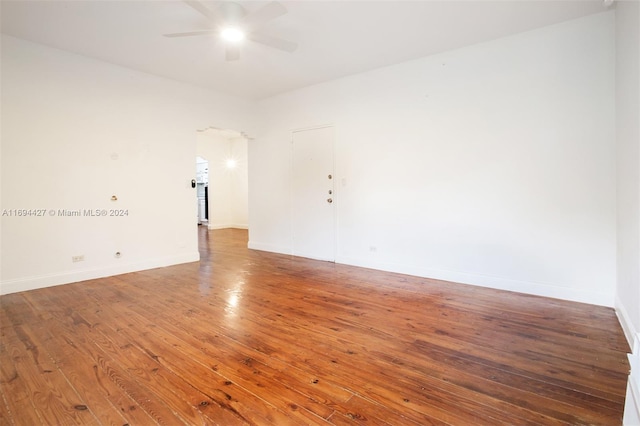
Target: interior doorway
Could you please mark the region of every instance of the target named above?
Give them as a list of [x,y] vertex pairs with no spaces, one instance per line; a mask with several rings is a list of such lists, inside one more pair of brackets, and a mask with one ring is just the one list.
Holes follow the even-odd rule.
[[204,207],[207,218],[206,226],[210,229],[237,228],[248,229],[248,137],[239,131],[225,129],[209,128],[197,132],[197,156],[207,161],[207,183],[204,188],[206,200]]
[[197,215],[197,221],[198,225],[208,225],[208,189],[209,175],[208,171],[209,163],[206,159],[200,156],[196,156],[196,164],[197,172],[196,170]]

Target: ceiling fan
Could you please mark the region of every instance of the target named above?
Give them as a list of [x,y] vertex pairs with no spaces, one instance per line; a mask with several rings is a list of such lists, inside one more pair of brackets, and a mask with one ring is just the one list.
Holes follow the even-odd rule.
[[225,43],[225,57],[228,62],[240,59],[240,42],[245,39],[280,50],[291,53],[297,49],[297,43],[272,36],[262,32],[260,28],[268,22],[277,18],[287,13],[287,9],[279,2],[273,1],[249,14],[241,4],[233,2],[223,1],[214,9],[210,9],[198,0],[182,0],[188,5],[202,14],[210,21],[210,29],[164,34],[165,37],[184,37],[206,35],[218,35]]

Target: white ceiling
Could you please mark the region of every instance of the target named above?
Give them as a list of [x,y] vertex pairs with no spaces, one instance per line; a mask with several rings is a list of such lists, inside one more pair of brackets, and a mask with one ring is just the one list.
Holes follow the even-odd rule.
[[[258,99],[325,81],[588,15],[605,11],[602,0],[425,1],[316,1],[312,0],[282,1],[289,13],[266,24],[263,32],[300,43],[295,53],[287,53],[250,42],[243,45],[239,62],[225,62],[222,44],[212,36],[166,38],[161,34],[209,28],[207,19],[182,1],[77,1],[59,1],[1,0],[1,31],[6,34],[84,55],[134,69],[247,98]],[[250,12],[258,9],[267,2],[243,1],[242,5]],[[203,1],[208,7],[215,8],[217,2]]]

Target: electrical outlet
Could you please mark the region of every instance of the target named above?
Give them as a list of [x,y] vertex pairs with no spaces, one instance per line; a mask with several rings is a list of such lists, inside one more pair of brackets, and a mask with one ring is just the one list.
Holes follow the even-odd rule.
[[79,255],[75,256],[72,256],[72,262],[74,263],[84,261],[84,255]]

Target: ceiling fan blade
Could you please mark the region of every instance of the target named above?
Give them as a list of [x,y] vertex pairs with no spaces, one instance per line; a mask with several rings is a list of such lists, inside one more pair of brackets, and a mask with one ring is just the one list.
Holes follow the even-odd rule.
[[272,1],[256,11],[249,14],[244,18],[242,22],[245,26],[249,28],[253,28],[258,27],[270,21],[287,13],[287,9],[280,3],[276,1]]
[[239,46],[235,45],[231,45],[226,47],[225,53],[225,57],[226,61],[235,61],[240,59],[240,50]]
[[219,13],[215,12],[216,11],[210,9],[203,4],[199,1],[195,0],[183,0],[185,3],[209,19],[212,23],[217,24],[221,22],[222,18]]
[[297,50],[298,44],[294,42],[282,39],[265,34],[261,33],[253,32],[247,35],[247,38],[253,41],[276,49],[291,53]]
[[174,33],[167,34],[163,34],[164,37],[170,37],[168,38],[179,37],[187,37],[191,36],[208,35],[214,34],[218,32],[218,30],[212,30],[214,29],[210,30],[204,30],[188,32]]

